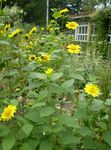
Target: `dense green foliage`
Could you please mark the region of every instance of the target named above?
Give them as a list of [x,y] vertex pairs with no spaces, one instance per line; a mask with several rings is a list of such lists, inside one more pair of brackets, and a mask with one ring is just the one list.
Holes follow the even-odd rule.
[[[1,49],[0,54],[0,77],[1,81],[0,86],[0,114],[1,112],[0,120],[0,149],[3,150],[111,150],[111,143],[110,139],[111,135],[111,92],[110,88],[111,78],[111,73],[107,75],[106,71],[108,71],[104,66],[100,57],[96,57],[94,51],[90,52],[83,52],[81,48],[81,53],[69,53],[67,46],[70,44],[75,44],[73,36],[68,33],[66,28],[67,33],[60,32],[60,28],[61,28],[57,22],[58,17],[64,18],[59,12],[52,15],[56,18],[51,22],[47,28],[35,27],[31,29],[30,26],[25,27],[16,23],[11,30],[9,26],[7,29],[2,21],[0,25],[0,37],[1,35],[0,45]],[[10,110],[6,114],[2,113],[6,110],[5,106],[15,105],[17,110],[11,118],[3,120],[3,117],[10,115]],[[90,90],[91,93],[96,93],[96,96],[87,93],[84,88],[88,83],[97,85],[101,91]],[[50,74],[46,74],[46,70],[50,68],[54,69]]]
[[108,56],[107,55],[108,45],[108,40],[109,26],[111,23],[111,9],[106,9],[98,11],[97,12],[93,14],[93,20],[95,24],[96,28],[96,36],[95,40],[97,49],[98,52],[99,50],[104,57]]

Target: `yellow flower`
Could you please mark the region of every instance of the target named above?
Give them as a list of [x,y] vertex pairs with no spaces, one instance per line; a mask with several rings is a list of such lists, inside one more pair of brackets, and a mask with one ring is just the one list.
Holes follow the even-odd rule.
[[51,75],[53,73],[53,69],[51,68],[47,68],[49,69],[45,70],[45,74],[47,75]]
[[6,31],[10,30],[10,24],[6,24],[4,27],[4,31]]
[[24,36],[27,40],[28,38],[29,40],[30,36],[29,34],[25,34]]
[[20,29],[17,29],[10,34],[9,35],[10,38],[12,38],[16,36],[18,34],[22,32]]
[[42,31],[45,29],[42,27],[41,30]]
[[49,28],[49,31],[52,32],[54,31],[54,28]]
[[37,59],[36,55],[30,55],[29,57],[29,61],[36,61]]
[[69,29],[73,29],[73,30],[77,28],[78,26],[79,25],[75,22],[68,22],[66,25],[67,28]]
[[70,11],[66,8],[59,11],[61,12],[60,13],[62,14],[65,13]]
[[30,30],[29,35],[31,35],[33,33],[37,31],[37,29],[38,28],[34,27]]
[[17,109],[15,105],[10,105],[6,107],[5,108],[2,114],[1,115],[1,120],[6,121],[10,120],[13,116],[14,118],[14,112],[15,114]]
[[27,47],[29,49],[34,47],[34,43],[31,41],[26,45],[26,49]]
[[16,88],[15,91],[15,92],[19,92],[20,90],[20,88]]
[[100,94],[100,90],[97,85],[93,84],[86,84],[85,89],[84,87],[85,93],[86,93],[93,96],[94,97],[98,97]]
[[69,44],[67,47],[69,53],[73,54],[73,53],[77,54],[81,52],[80,51],[81,47],[79,45]]
[[39,58],[38,56],[38,61],[41,62],[45,62],[50,61],[51,57],[51,55],[50,55],[46,53],[47,54],[42,54]]

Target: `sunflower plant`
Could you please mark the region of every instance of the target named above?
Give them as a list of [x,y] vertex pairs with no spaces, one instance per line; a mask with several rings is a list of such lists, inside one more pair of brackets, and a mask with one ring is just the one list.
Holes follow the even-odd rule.
[[[14,27],[5,31],[5,37],[2,33],[2,43],[0,40],[1,49],[0,53],[1,61],[1,72],[0,76],[1,80],[0,87],[1,88],[0,95],[1,95],[0,102],[0,149],[3,150],[90,150],[111,150],[111,143],[110,139],[111,135],[111,114],[110,110],[111,102],[110,96],[106,99],[102,100],[102,92],[101,85],[98,78],[95,73],[96,68],[101,64],[99,62],[95,64],[95,60],[86,57],[86,53],[82,50],[81,46],[76,44],[74,41],[73,35],[69,35],[60,31],[58,27],[58,33],[54,30],[50,33],[47,29],[41,30],[43,28],[35,27],[35,26],[27,30],[21,27],[20,29]],[[78,24],[75,22],[67,22],[65,26],[68,30],[73,30],[77,28]],[[63,9],[58,13],[67,13],[68,9]],[[1,30],[5,29],[7,25],[4,25]],[[55,29],[55,22],[53,28]],[[3,42],[4,38],[6,42]],[[54,22],[56,21],[57,17]]]

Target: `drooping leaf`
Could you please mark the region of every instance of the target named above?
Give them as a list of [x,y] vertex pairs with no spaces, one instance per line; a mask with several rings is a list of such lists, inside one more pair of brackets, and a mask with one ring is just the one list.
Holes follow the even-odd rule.
[[73,85],[74,81],[74,79],[70,79],[72,80],[65,81],[61,86],[63,88],[69,88]]
[[2,142],[2,146],[3,150],[11,150],[14,145],[16,140],[15,139],[15,135],[10,133],[10,134],[5,137],[4,138]]

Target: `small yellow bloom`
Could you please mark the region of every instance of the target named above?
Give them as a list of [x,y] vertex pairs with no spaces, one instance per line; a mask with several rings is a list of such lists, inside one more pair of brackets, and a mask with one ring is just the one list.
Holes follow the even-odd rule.
[[42,31],[45,29],[42,27],[41,30]]
[[10,24],[6,24],[4,27],[4,31],[6,31],[10,30]]
[[73,53],[77,54],[81,52],[80,51],[81,47],[79,45],[69,44],[67,47],[69,53],[73,54]]
[[49,28],[49,31],[52,32],[54,31],[54,28]]
[[30,36],[29,34],[25,34],[24,36],[27,40],[28,38],[29,40]]
[[29,35],[31,35],[33,33],[37,31],[37,29],[38,28],[34,27],[30,30]]
[[20,90],[20,88],[16,88],[15,91],[15,92],[19,92]]
[[85,89],[84,87],[85,93],[86,93],[93,96],[94,97],[98,97],[100,94],[100,90],[97,85],[93,84],[86,84]]
[[68,22],[66,25],[67,28],[70,29],[74,30],[75,29],[79,26],[78,25],[76,22]]
[[49,69],[45,70],[45,74],[47,75],[51,75],[53,73],[53,69],[51,68],[47,68]]
[[6,107],[5,108],[2,114],[1,115],[1,120],[6,121],[10,120],[13,116],[14,118],[14,112],[15,114],[17,109],[15,105],[10,105]]
[[29,57],[29,61],[36,61],[37,59],[36,55],[30,55]]
[[38,61],[41,62],[46,62],[51,60],[51,55],[50,55],[46,53],[47,54],[42,54],[39,58],[38,56]]
[[61,14],[69,12],[70,11],[66,8],[61,10],[60,11]]

